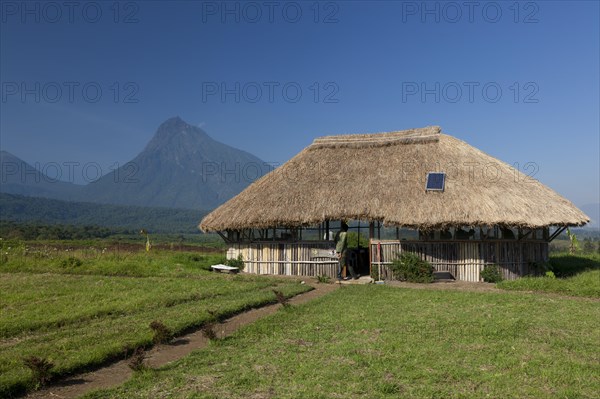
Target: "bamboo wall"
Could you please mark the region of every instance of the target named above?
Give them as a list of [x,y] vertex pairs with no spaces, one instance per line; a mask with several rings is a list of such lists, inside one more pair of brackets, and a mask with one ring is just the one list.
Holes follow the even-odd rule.
[[333,243],[325,241],[307,241],[305,242],[263,242],[241,243],[232,244],[227,254],[228,259],[237,258],[241,253],[245,266],[244,271],[250,273],[301,276],[314,276],[325,275],[335,279],[337,275],[338,260],[330,252],[333,248]]
[[[520,276],[536,273],[533,262],[543,262],[548,260],[548,243],[540,240],[494,240],[478,241],[474,240],[425,242],[421,241],[371,240],[370,247],[371,269],[378,270],[381,264],[382,279],[393,279],[388,267],[398,254],[405,251],[417,253],[421,258],[430,262],[436,271],[448,271],[458,280],[478,282],[480,278],[480,272],[486,264],[495,264],[499,266],[505,279],[514,279]],[[248,242],[232,244],[226,256],[230,259],[242,255],[245,265],[244,271],[249,273],[300,276],[314,276],[325,275],[335,279],[337,274],[337,259],[329,252],[334,248],[331,242],[321,241],[278,242]],[[377,255],[377,243],[381,244],[381,254]]]
[[[535,262],[544,262],[548,260],[548,243],[543,241],[525,240],[450,241],[420,242],[371,240],[370,246],[371,268],[378,268],[381,263],[381,273],[383,279],[391,279],[392,275],[388,267],[400,252],[410,252],[418,254],[420,258],[429,261],[436,271],[448,271],[458,280],[476,282],[480,281],[480,272],[485,265],[496,264],[500,269],[504,279],[512,280],[525,275],[536,273]],[[381,247],[381,252],[378,258],[377,251],[378,242]]]

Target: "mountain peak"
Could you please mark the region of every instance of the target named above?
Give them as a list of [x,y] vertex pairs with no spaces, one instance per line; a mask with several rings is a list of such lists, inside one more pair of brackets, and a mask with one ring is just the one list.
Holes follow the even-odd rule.
[[178,116],[175,116],[164,121],[158,128],[154,136],[146,147],[145,151],[153,151],[162,149],[166,149],[175,144],[178,148],[182,143],[186,143],[191,148],[195,147],[199,144],[208,140],[212,140],[208,134],[199,127],[190,125]]
[[136,156],[130,163],[107,175],[85,188],[87,198],[93,198],[93,202],[104,202],[141,205],[208,209],[219,205],[240,192],[255,179],[270,171],[269,166],[257,157],[213,139],[199,127],[188,124],[179,117],[172,117],[163,122],[158,128],[154,136],[143,151]]
[[[56,182],[6,151],[0,151],[0,163],[19,162],[18,166],[2,167],[3,177],[0,191],[14,194],[73,200],[142,206],[155,206],[200,209],[209,209],[217,206],[236,195],[255,179],[270,171],[270,166],[251,154],[220,142],[212,138],[198,126],[192,126],[177,116],[168,119],[159,126],[150,142],[134,159],[92,183],[82,187],[70,183]],[[23,179],[19,170],[24,171],[27,179]]]
[[175,116],[170,118],[165,121],[159,126],[158,130],[169,130],[184,129],[187,127],[192,127],[184,121],[178,116]]

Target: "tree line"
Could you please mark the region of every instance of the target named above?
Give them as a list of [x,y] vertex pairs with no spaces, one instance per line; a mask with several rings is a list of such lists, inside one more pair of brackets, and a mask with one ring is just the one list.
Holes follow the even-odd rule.
[[28,223],[35,225],[45,225],[49,228],[53,225],[66,225],[74,227],[85,227],[82,231],[103,227],[113,230],[139,231],[141,227],[153,232],[168,233],[198,233],[197,225],[207,212],[199,210],[115,205],[65,201],[36,197],[30,197],[1,193],[0,198],[0,220],[5,222]]

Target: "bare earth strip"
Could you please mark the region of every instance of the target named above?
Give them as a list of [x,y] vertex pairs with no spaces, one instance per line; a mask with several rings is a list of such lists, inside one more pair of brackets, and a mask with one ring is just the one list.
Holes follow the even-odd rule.
[[[123,360],[100,369],[87,373],[71,376],[43,389],[29,394],[25,397],[29,399],[54,398],[75,398],[95,389],[110,388],[122,384],[132,376],[132,371],[128,365],[129,360]],[[179,337],[170,345],[161,345],[153,348],[147,352],[146,363],[151,367],[159,367],[188,355],[194,350],[204,348],[208,343],[208,339],[203,335],[202,330]],[[241,327],[254,322],[268,315],[275,313],[282,305],[274,304],[244,312],[216,325],[214,329],[219,339],[230,335]],[[289,304],[301,304],[322,296],[333,291],[339,287],[335,284],[313,284],[314,290],[295,296],[289,300]]]

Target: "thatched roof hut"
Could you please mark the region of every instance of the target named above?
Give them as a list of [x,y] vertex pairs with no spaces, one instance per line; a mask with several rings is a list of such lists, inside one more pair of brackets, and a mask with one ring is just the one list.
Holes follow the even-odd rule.
[[[313,225],[328,220],[348,219],[378,221],[385,225],[415,228],[424,230],[442,228],[449,226],[490,226],[495,225],[534,228],[553,226],[579,226],[589,222],[589,218],[569,201],[541,183],[525,175],[514,168],[452,136],[441,134],[439,126],[386,133],[328,136],[316,139],[312,144],[286,163],[252,184],[241,193],[206,216],[198,226],[204,231],[237,230],[278,226],[295,227]],[[428,172],[445,172],[447,177],[444,192],[425,191],[425,180]]]

